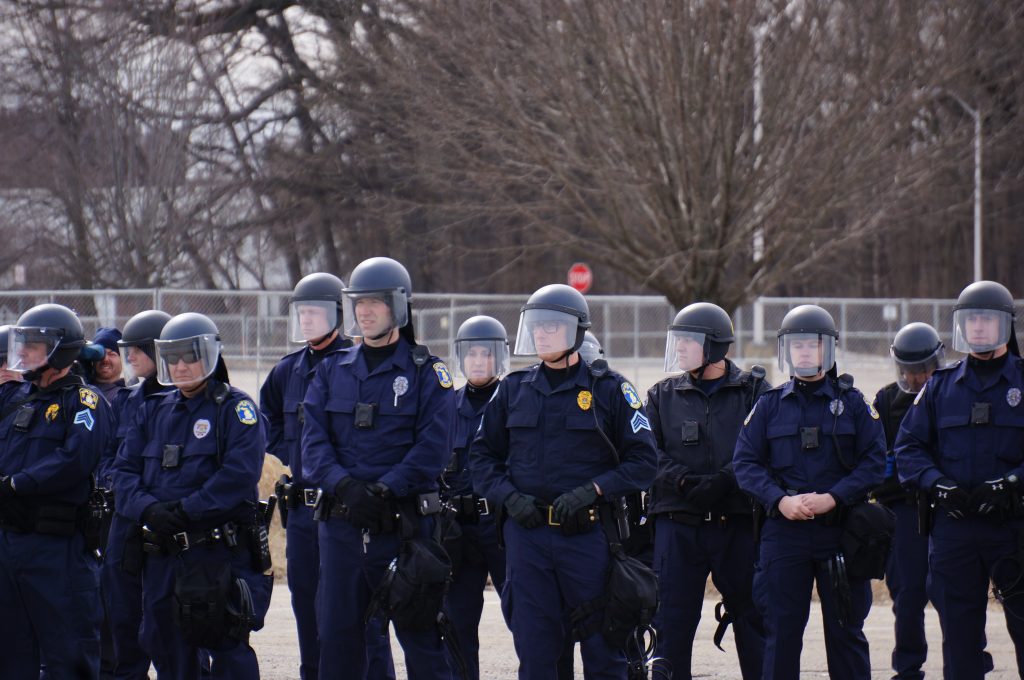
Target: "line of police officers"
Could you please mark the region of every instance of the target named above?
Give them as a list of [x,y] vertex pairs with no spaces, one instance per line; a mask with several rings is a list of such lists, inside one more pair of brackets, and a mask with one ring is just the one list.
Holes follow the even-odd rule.
[[[978,282],[964,290],[954,310],[954,347],[969,358],[945,369],[939,335],[925,324],[912,324],[898,333],[891,349],[899,378],[870,401],[836,370],[838,331],[826,310],[807,304],[786,314],[779,331],[778,368],[791,379],[772,389],[759,366],[744,372],[726,357],[734,332],[725,310],[706,302],[689,305],[668,326],[664,379],[649,390],[646,408],[633,386],[599,359],[580,360],[591,322],[585,298],[565,285],[545,286],[522,308],[514,353],[539,358],[541,363],[510,373],[506,330],[492,317],[472,317],[459,328],[453,354],[467,385],[455,393],[447,366],[415,340],[409,273],[393,259],[371,258],[354,269],[348,287],[331,274],[309,275],[295,286],[288,337],[305,345],[278,363],[262,388],[260,408],[229,382],[216,326],[203,315],[146,311],[129,320],[119,343],[131,387],[115,392],[110,403],[71,370],[85,342],[78,317],[61,305],[42,305],[26,312],[9,332],[9,369],[24,378],[0,384],[0,634],[11,651],[0,655],[0,677],[99,678],[99,623],[104,607],[118,662],[110,677],[144,678],[151,660],[161,678],[259,677],[248,633],[259,628],[269,605],[268,508],[255,497],[265,450],[291,467],[276,489],[286,527],[289,583],[298,631],[302,678],[394,678],[386,620],[393,620],[410,678],[479,677],[478,629],[487,577],[497,587],[520,661],[519,678],[571,678],[573,638],[579,639],[587,678],[626,678],[626,657],[602,632],[606,583],[620,538],[611,508],[646,491],[646,512],[633,529],[653,529],[653,566],[660,578],[655,675],[687,679],[708,574],[722,595],[716,644],[732,622],[742,677],[796,678],[813,582],[821,600],[830,676],[856,678],[871,676],[863,624],[871,603],[869,578],[855,568],[846,525],[871,496],[895,514],[895,542],[885,571],[896,615],[893,667],[899,678],[924,677],[924,606],[930,598],[941,617],[946,678],[981,678],[992,666],[983,634],[989,582],[1003,607],[1023,669],[1024,515],[1020,484],[1024,463],[1024,366],[1014,337],[1012,296],[996,282]],[[439,592],[408,568],[422,543],[439,544],[446,578]],[[95,519],[113,507],[109,538],[97,540]],[[426,623],[408,612],[411,603],[429,607]]]

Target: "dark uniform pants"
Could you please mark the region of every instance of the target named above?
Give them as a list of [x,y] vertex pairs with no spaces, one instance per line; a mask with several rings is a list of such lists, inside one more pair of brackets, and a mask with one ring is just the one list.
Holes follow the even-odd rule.
[[742,675],[745,680],[754,680],[762,675],[764,635],[760,617],[752,601],[754,550],[751,519],[748,515],[729,520],[724,527],[710,521],[697,526],[688,526],[672,520],[665,514],[656,517],[654,565],[659,575],[659,591],[660,603],[655,622],[658,638],[657,655],[670,662],[674,680],[688,680],[691,676],[691,659],[693,642],[700,619],[708,573],[734,618],[733,628]]
[[925,610],[928,600],[926,585],[928,570],[928,538],[918,531],[917,506],[904,501],[887,506],[896,514],[895,534],[892,551],[886,567],[885,580],[893,602],[895,645],[892,654],[892,667],[898,679],[917,680],[924,677],[922,667],[927,657],[927,641],[925,631]]
[[126,573],[122,567],[126,539],[136,528],[135,523],[116,512],[111,519],[111,527],[101,573],[102,595],[113,641],[114,653],[116,663],[113,676],[117,680],[139,680],[147,678],[150,666],[149,656],[143,650],[139,642],[139,635],[142,619],[142,586],[141,563],[136,574]]
[[754,578],[754,599],[761,613],[766,636],[763,678],[767,680],[798,680],[803,635],[809,616],[812,586],[816,583],[821,605],[829,676],[835,680],[864,680],[870,677],[869,645],[862,630],[872,599],[869,581],[856,581],[850,584],[852,605],[849,620],[845,627],[840,625],[836,602],[825,561],[838,551],[841,528],[837,526],[825,527],[818,520],[792,521],[779,518],[768,520],[763,528],[759,559]]
[[0,655],[0,678],[7,680],[39,679],[41,658],[45,659],[47,677],[51,680],[86,680],[99,678],[101,606],[99,594],[99,569],[95,559],[86,553],[82,536],[78,534],[70,538],[33,534],[21,534],[0,530],[0,635],[4,651]]

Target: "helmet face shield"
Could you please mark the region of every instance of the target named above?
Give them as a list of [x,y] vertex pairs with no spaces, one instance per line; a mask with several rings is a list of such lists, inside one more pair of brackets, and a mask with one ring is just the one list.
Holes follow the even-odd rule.
[[787,371],[790,377],[810,378],[826,372],[836,364],[836,338],[830,335],[815,333],[786,333],[778,337],[778,367],[780,371]]
[[338,308],[336,302],[324,300],[299,300],[290,302],[289,309],[289,338],[291,342],[301,343],[318,340],[330,334],[338,325]]
[[495,339],[467,339],[455,341],[453,351],[458,373],[474,384],[483,385],[508,372],[510,364],[510,359],[507,341]]
[[178,340],[158,340],[154,341],[157,370],[157,380],[162,385],[180,387],[187,387],[203,381],[214,373],[220,353],[221,344],[216,335],[207,334]]
[[966,354],[989,352],[1009,343],[1012,318],[1010,313],[998,310],[974,308],[962,308],[954,311],[953,350]]
[[532,308],[521,311],[514,353],[520,356],[540,356],[561,354],[567,352],[575,347],[579,320],[577,316],[562,311],[540,308]]
[[377,337],[387,333],[391,329],[400,329],[408,323],[408,299],[404,289],[395,289],[372,291],[346,292],[343,297],[343,316],[345,320],[345,334],[351,337]]
[[704,349],[706,334],[701,332],[674,330],[670,328],[667,334],[664,367],[665,373],[693,371],[701,367],[704,363],[705,356]]
[[156,363],[150,355],[145,352],[142,346],[138,345],[119,342],[118,347],[122,364],[122,374],[127,385],[131,385],[138,380],[143,380],[156,374]]
[[931,356],[921,360],[913,361],[905,361],[897,358],[894,351],[889,350],[893,357],[896,374],[896,383],[903,392],[914,394],[919,392],[935,370],[942,366],[944,359],[944,348],[940,345]]
[[58,329],[35,327],[12,327],[9,334],[7,354],[8,358],[8,370],[24,373],[46,365],[59,345],[64,334],[62,330]]

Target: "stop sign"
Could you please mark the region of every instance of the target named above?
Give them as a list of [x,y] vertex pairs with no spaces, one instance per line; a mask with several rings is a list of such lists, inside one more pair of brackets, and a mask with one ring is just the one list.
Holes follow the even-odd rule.
[[593,274],[591,268],[585,263],[577,262],[570,267],[568,273],[568,285],[575,289],[581,293],[585,293],[589,291],[593,282]]

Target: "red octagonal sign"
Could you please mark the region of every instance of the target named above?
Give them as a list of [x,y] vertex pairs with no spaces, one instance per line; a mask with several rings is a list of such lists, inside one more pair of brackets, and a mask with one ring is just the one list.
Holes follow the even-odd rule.
[[568,272],[568,285],[575,289],[581,293],[587,293],[591,288],[593,281],[593,274],[591,268],[586,263],[578,262],[572,265]]

